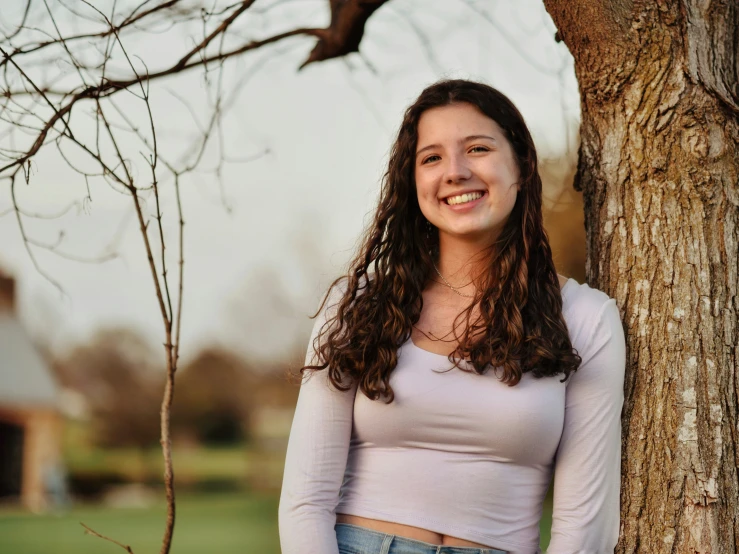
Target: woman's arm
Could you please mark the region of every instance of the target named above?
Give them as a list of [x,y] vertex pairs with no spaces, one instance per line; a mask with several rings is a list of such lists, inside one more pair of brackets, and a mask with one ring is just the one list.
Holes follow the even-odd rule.
[[[334,527],[336,520],[336,508],[346,465],[351,434],[355,386],[344,392],[336,390],[329,382],[327,369],[314,372],[303,380],[292,425],[288,446],[279,509],[279,529],[282,554],[339,554]],[[306,365],[314,362],[313,341],[341,296],[340,290],[333,290],[323,311],[316,319],[306,357]]]
[[625,342],[621,320],[615,300],[609,298],[599,311],[590,339],[580,354],[583,360],[579,370],[573,373],[567,386],[564,428],[556,458],[554,476],[554,505],[551,543],[547,552],[551,554],[564,554],[585,553],[589,554],[612,553],[618,539],[620,510],[619,502],[620,486],[621,417],[625,363]]

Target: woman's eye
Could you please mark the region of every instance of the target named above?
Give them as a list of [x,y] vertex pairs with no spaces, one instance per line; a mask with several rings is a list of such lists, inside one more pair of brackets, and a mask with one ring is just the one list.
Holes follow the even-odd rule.
[[477,151],[478,152],[483,151],[481,152],[485,152],[489,151],[489,148],[485,146],[473,146],[470,151],[473,152]]
[[431,155],[423,160],[422,163],[423,164],[433,161],[435,161],[441,158],[437,155]]

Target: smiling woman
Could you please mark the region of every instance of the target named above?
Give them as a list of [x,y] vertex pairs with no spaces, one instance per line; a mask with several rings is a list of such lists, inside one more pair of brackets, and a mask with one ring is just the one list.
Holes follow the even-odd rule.
[[533,141],[520,113],[503,94],[484,84],[455,80],[430,85],[406,112],[394,145],[375,218],[347,275],[335,281],[320,307],[302,373],[303,379],[288,447],[279,516],[283,554],[392,554],[533,553],[538,550],[541,509],[552,474],[556,472],[550,553],[612,551],[618,535],[619,516],[620,418],[625,360],[624,336],[616,303],[602,292],[557,275],[542,220],[541,185]]
[[[489,248],[496,240],[516,202],[520,176],[512,147],[498,124],[470,103],[456,103],[429,109],[422,114],[418,123],[418,138],[419,148],[416,153],[415,178],[416,189],[420,210],[429,223],[438,229],[440,251],[455,253],[455,257],[472,258],[476,253]],[[450,273],[451,268],[441,265],[441,274]],[[456,265],[452,260],[440,260],[440,264],[449,263]],[[468,287],[474,286],[470,280]]]

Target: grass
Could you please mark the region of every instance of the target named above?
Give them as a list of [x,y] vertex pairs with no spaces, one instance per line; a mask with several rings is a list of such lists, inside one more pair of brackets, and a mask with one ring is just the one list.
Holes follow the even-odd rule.
[[[173,456],[177,464],[178,473],[186,472],[200,475],[237,476],[243,476],[249,469],[249,453],[245,447],[213,448],[203,448],[191,449],[174,447]],[[73,471],[97,471],[113,468],[117,468],[122,471],[142,472],[153,471],[159,472],[163,464],[161,450],[157,448],[142,452],[127,448],[121,449],[95,449],[78,456],[66,456],[67,467]]]
[[[134,482],[150,476],[161,477],[163,462],[161,448],[152,448],[142,451],[131,448],[108,449],[96,448],[86,448],[64,454],[67,469],[71,472],[117,473]],[[175,445],[173,449],[173,458],[178,476],[186,480],[210,477],[233,478],[243,478],[252,470],[251,462],[260,453],[253,452],[243,446],[220,448],[185,448]]]
[[[126,552],[118,546],[85,533],[79,522],[84,523],[96,531],[131,546],[136,554],[159,553],[164,524],[165,511],[163,502],[155,507],[143,509],[112,509],[89,506],[76,507],[61,515],[33,515],[26,512],[4,510],[0,511],[0,551],[4,554],[119,554]],[[172,554],[231,554],[237,552],[251,552],[263,554],[279,554],[279,544],[276,515],[278,500],[276,495],[245,493],[215,494],[179,494],[177,501],[177,516]]]
[[553,504],[553,491],[551,485],[543,505],[542,516],[540,523],[540,547],[542,552],[546,552],[546,551],[551,539],[552,514]]
[[[227,479],[230,491],[236,486],[246,486],[255,492],[185,492],[181,488],[177,498],[177,515],[172,554],[232,554],[237,552],[267,554],[280,553],[277,526],[277,504],[284,452],[260,452],[242,447],[196,449],[175,447],[174,455],[178,484],[195,483],[210,479]],[[84,523],[96,531],[131,546],[135,554],[159,553],[165,518],[164,500],[161,492],[161,502],[150,508],[110,508],[99,505],[79,505],[59,515],[34,515],[14,508],[0,508],[0,554],[120,554],[126,552],[119,546],[86,534],[80,523]],[[67,463],[70,470],[83,473],[112,473],[134,481],[152,477],[157,481],[161,480],[161,453],[156,448],[143,452],[132,449],[95,449],[80,444],[67,450]],[[545,502],[541,526],[541,545],[544,552],[550,540],[552,498],[550,491]]]
[[[188,448],[175,445],[173,449],[173,459],[178,487],[189,487],[204,483],[218,481],[229,485],[225,491],[237,486],[244,486],[250,489],[279,491],[284,464],[284,450],[272,451],[245,446]],[[129,448],[113,449],[90,448],[66,457],[65,462],[70,475],[78,478],[107,479],[113,482],[124,482],[157,484],[163,481],[163,463],[161,451],[157,449],[142,451]]]
[[[14,510],[0,510],[0,552],[4,554],[120,554],[125,551],[113,544],[85,534],[80,521],[100,533],[130,545],[136,554],[159,552],[165,513],[163,504],[146,509],[113,509],[94,506],[79,506],[61,515],[34,515]],[[276,518],[278,499],[275,494],[244,493],[214,494],[178,494],[178,510],[172,554],[231,554],[237,552],[275,554],[280,552]],[[549,529],[551,525],[551,498],[548,498],[542,521],[541,545],[544,552],[549,542]]]

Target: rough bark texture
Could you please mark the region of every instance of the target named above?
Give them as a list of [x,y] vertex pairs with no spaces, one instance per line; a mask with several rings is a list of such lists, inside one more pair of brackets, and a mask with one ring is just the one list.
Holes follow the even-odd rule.
[[739,9],[735,0],[665,0],[648,2],[592,0],[544,0],[575,61],[582,99],[582,141],[576,185],[584,194],[587,253],[586,273],[589,283],[617,299],[627,334],[628,360],[623,428],[621,535],[617,552],[732,553],[739,551],[738,415],[739,325],[739,255],[739,93],[738,76]]

